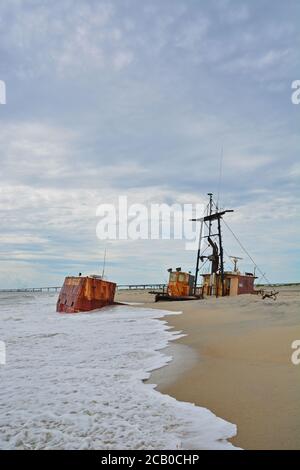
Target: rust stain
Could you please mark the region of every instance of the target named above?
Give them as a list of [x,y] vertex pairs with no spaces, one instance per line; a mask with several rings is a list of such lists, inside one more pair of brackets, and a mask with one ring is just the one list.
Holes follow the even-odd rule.
[[64,313],[73,313],[90,311],[92,310],[101,308],[107,305],[110,305],[114,303],[114,299],[116,284],[96,277],[66,277],[58,298],[57,305],[57,312]]
[[170,279],[168,285],[168,294],[172,297],[181,297],[188,296],[192,295],[192,286],[190,282],[190,275],[187,273],[181,272],[174,272],[170,273]]

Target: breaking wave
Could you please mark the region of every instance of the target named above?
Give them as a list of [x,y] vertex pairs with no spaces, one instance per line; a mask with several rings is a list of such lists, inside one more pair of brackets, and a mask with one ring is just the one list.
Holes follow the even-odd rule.
[[21,296],[16,303],[16,296],[1,301],[0,319],[5,305],[7,321],[0,324],[0,339],[6,342],[7,364],[0,366],[1,383],[0,398],[0,448],[5,449],[217,449],[228,449],[234,447],[226,440],[236,434],[236,426],[217,417],[208,410],[189,403],[180,402],[155,390],[153,385],[144,383],[151,371],[168,363],[172,359],[161,352],[171,340],[178,338],[181,334],[169,330],[166,323],[158,320],[167,312],[129,306],[110,307],[90,314],[62,315],[55,313],[56,294],[36,295],[29,303]]

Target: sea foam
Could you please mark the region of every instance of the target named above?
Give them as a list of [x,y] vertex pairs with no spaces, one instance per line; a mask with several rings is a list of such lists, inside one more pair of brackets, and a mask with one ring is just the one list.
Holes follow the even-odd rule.
[[0,393],[0,449],[229,449],[234,447],[226,440],[236,434],[236,426],[217,417],[207,409],[178,401],[155,390],[153,385],[144,383],[151,371],[167,364],[171,359],[161,351],[173,340],[179,337],[180,333],[171,331],[165,322],[160,320],[167,312],[146,308],[127,306],[113,306],[88,314],[56,314],[55,309],[56,296],[52,294],[37,294],[32,296],[13,295],[10,299],[7,294],[0,299],[0,339],[6,343],[6,365],[0,365],[1,388]]

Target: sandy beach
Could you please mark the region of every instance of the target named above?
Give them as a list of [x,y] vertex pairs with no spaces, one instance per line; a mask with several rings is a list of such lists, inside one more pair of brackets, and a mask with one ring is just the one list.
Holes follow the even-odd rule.
[[174,360],[163,368],[153,372],[149,382],[157,384],[158,390],[179,400],[191,402],[209,409],[219,416],[237,425],[238,435],[231,441],[234,445],[247,449],[300,449],[300,366],[293,365],[291,361],[292,348],[291,343],[300,337],[300,286],[280,287],[280,294],[277,300],[262,300],[260,296],[250,295],[182,302],[168,302],[154,303],[151,295],[144,291],[119,291],[116,300],[121,301],[143,303],[148,307],[174,311],[183,311],[182,315],[171,315],[164,318],[171,326],[187,335],[177,341],[169,348]]

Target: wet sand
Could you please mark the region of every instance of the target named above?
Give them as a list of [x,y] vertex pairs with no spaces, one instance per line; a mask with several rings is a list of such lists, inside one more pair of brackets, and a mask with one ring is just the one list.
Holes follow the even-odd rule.
[[169,347],[174,359],[171,364],[153,373],[149,381],[158,385],[157,389],[172,396],[179,400],[191,402],[208,408],[221,417],[238,425],[238,435],[231,441],[236,445],[245,449],[300,449],[300,365],[296,366],[291,363],[291,343],[296,339],[300,339],[300,288],[283,287],[277,300],[262,300],[260,296],[250,295],[219,299],[212,298],[198,301],[153,303],[150,295],[144,292],[119,292],[116,300],[146,303],[148,307],[177,311],[183,311],[182,315],[164,317],[171,326],[187,335]]

